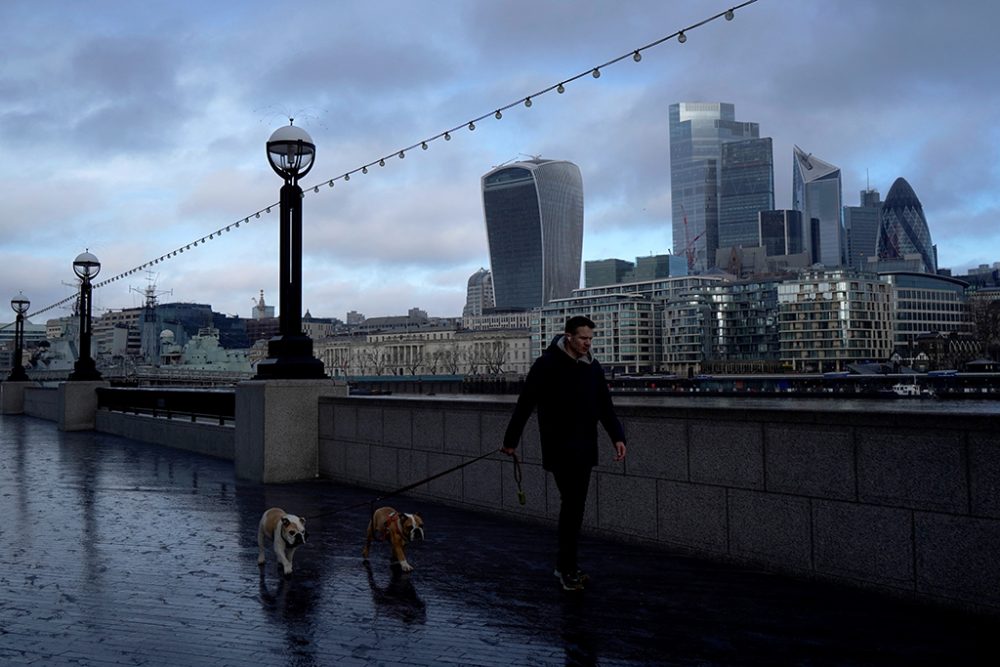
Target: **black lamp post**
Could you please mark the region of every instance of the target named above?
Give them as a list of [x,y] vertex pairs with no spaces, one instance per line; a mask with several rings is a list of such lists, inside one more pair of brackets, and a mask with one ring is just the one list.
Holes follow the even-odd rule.
[[321,379],[326,377],[323,363],[313,356],[312,340],[302,332],[301,264],[302,254],[302,191],[297,182],[308,173],[314,164],[315,146],[307,132],[291,124],[274,131],[266,144],[269,165],[284,181],[280,194],[280,221],[279,334],[268,342],[268,358],[258,362],[256,379]]
[[30,306],[30,301],[19,293],[19,295],[11,300],[11,306],[16,314],[14,344],[12,368],[7,380],[16,382],[23,381],[30,381],[24,369],[22,359],[22,352],[24,345],[24,324],[25,316]]
[[92,290],[91,281],[100,272],[101,264],[95,256],[87,251],[77,256],[73,263],[73,270],[81,280],[80,299],[80,345],[79,356],[69,377],[70,381],[97,381],[102,379],[101,374],[97,371],[95,362],[91,355],[91,340],[92,336],[91,321],[91,300]]

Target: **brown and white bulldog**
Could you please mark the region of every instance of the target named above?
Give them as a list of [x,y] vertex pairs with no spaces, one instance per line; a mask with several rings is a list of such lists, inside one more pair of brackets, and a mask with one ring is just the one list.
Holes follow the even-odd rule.
[[263,567],[265,563],[266,544],[272,544],[279,564],[282,568],[285,576],[291,575],[292,569],[292,560],[295,550],[307,541],[307,533],[304,526],[305,519],[292,514],[288,514],[280,508],[274,507],[265,511],[260,520],[258,530],[258,544],[259,548],[258,565]]
[[419,514],[413,513],[400,513],[390,507],[381,507],[375,511],[367,529],[366,540],[362,555],[364,560],[368,560],[370,546],[373,539],[384,540],[388,538],[391,544],[393,564],[398,563],[403,572],[411,572],[413,568],[406,559],[404,547],[407,543],[424,538],[423,521]]

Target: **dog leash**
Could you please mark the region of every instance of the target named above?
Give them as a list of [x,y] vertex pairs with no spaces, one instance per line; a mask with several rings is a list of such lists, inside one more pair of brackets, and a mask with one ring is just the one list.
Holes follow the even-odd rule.
[[[373,510],[369,513],[374,514],[374,504],[400,494],[461,469],[497,453],[495,450],[482,455],[426,478],[397,489],[368,501],[364,501],[325,512],[304,517],[308,519],[315,519],[362,507],[367,505]],[[525,505],[526,500],[522,485],[522,473],[519,459],[516,453],[511,453],[514,469],[514,478],[518,488],[518,500],[521,505]]]

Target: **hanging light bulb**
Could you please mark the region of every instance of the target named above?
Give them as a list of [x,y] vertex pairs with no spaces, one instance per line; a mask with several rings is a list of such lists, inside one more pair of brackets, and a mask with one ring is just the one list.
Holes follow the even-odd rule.
[[687,41],[687,37],[683,31],[680,31],[677,38],[679,43],[684,43]]
[[730,9],[726,11],[724,16],[727,21],[732,21],[734,17],[734,13],[733,9]]
[[257,212],[255,215],[255,217],[259,219],[260,217],[260,212]]
[[474,122],[470,121],[468,128],[470,131],[474,131],[475,130],[475,126]]
[[426,142],[422,142],[421,144],[421,148],[424,150],[426,150],[428,149],[428,145]]
[[525,98],[524,103],[525,107],[529,107],[529,109],[532,105],[532,101],[530,97],[526,97],[528,98]]
[[350,174],[348,173],[347,172],[344,176],[344,178],[345,182],[350,180]]
[[334,186],[334,181],[332,178],[328,183],[328,187],[333,188]]
[[363,166],[362,171],[363,174],[367,174],[368,172],[367,166]]
[[560,83],[557,87],[557,93],[562,94],[566,91],[562,83]]
[[599,68],[594,68],[593,72],[592,70],[592,75],[595,79],[600,77],[601,73]]
[[450,141],[451,139],[450,133],[445,131],[444,138],[446,141]]
[[398,157],[401,159],[403,159],[405,158],[405,154],[404,150],[402,150],[398,153]]
[[249,223],[249,217],[245,218],[243,222],[245,223]]
[[318,193],[319,191],[319,187],[317,186],[313,188],[314,193]]
[[494,115],[496,116],[494,117],[498,120],[502,119],[502,114],[500,110],[497,110]]
[[637,49],[633,54],[633,60],[636,62],[640,62],[642,58],[641,54]]
[[380,159],[379,161],[379,165],[380,167],[384,167],[385,166],[385,162],[384,159]]

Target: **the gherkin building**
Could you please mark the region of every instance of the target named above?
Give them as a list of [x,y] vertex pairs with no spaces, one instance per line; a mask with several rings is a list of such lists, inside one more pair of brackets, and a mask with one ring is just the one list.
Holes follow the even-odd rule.
[[937,273],[936,250],[933,245],[927,223],[919,200],[910,185],[903,177],[895,179],[881,208],[877,247],[877,257],[887,260],[903,259],[905,255],[916,254],[920,256],[924,271],[928,273]]

